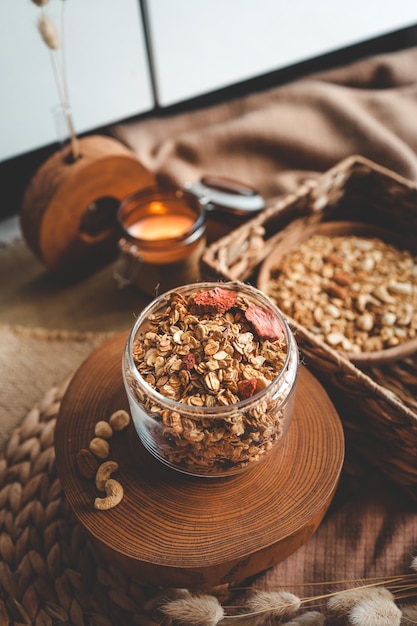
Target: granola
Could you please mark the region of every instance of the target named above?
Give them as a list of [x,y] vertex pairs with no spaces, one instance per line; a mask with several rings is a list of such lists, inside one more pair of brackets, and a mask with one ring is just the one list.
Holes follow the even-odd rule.
[[132,349],[133,360],[142,380],[159,394],[150,397],[146,390],[132,375],[127,382],[139,408],[135,423],[157,455],[170,465],[188,472],[200,474],[233,473],[262,458],[282,436],[286,414],[285,403],[292,389],[287,384],[283,395],[277,394],[273,384],[286,362],[288,350],[287,335],[278,319],[264,308],[261,322],[258,310],[255,324],[251,320],[254,303],[241,293],[215,287],[213,290],[187,294],[174,291],[161,309],[151,315],[137,332]]
[[400,250],[377,237],[337,236],[314,235],[284,257],[281,263],[272,270],[267,292],[282,311],[334,348],[352,355],[382,350],[396,346],[416,337],[417,331],[417,261],[408,250]]

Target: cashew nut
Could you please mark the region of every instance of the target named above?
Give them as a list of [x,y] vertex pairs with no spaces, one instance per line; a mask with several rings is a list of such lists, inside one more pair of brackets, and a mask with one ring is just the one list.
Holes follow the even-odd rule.
[[120,431],[124,429],[129,424],[130,420],[130,416],[128,412],[123,409],[119,409],[112,414],[109,419],[109,423],[112,429],[116,431]]
[[103,420],[101,420],[96,423],[94,432],[97,437],[101,437],[105,439],[109,439],[111,438],[113,434],[113,430],[109,423]]
[[106,497],[102,498],[96,498],[94,502],[94,507],[99,510],[107,510],[112,508],[118,505],[123,498],[124,492],[122,485],[117,481],[113,479],[109,479],[106,483],[105,487]]
[[99,466],[99,463],[97,459],[90,450],[85,449],[87,448],[83,448],[78,451],[76,458],[78,468],[81,475],[85,478],[92,478],[95,474]]
[[90,441],[89,448],[93,454],[97,457],[101,459],[108,457],[110,451],[109,444],[106,440],[100,437],[95,437]]
[[104,461],[99,467],[96,473],[95,481],[97,489],[101,491],[105,491],[105,486],[110,477],[113,472],[117,471],[119,466],[117,462],[113,461]]

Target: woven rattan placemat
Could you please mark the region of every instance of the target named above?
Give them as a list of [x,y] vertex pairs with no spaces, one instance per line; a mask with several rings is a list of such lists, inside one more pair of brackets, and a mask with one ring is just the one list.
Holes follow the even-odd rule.
[[13,431],[0,464],[1,487],[0,494],[0,524],[4,530],[0,536],[0,585],[3,591],[0,598],[0,624],[31,624],[49,626],[61,624],[108,626],[119,624],[138,624],[148,626],[155,624],[143,608],[156,592],[137,585],[94,554],[82,529],[75,521],[67,504],[55,469],[53,439],[56,420],[61,400],[66,389],[65,385],[49,389],[39,404],[30,410],[20,426]]

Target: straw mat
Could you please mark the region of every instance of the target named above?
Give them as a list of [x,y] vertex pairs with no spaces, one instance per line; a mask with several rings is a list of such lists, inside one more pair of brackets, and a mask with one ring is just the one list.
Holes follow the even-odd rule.
[[63,624],[109,626],[113,624],[137,624],[150,625],[155,623],[145,615],[143,608],[147,600],[145,588],[133,583],[106,563],[102,563],[92,551],[82,529],[74,520],[65,499],[55,470],[53,441],[55,424],[61,400],[66,388],[66,384],[49,389],[40,402],[28,412],[20,427],[13,431],[1,462],[0,521],[3,531],[0,536],[0,584],[3,590],[0,600],[0,624],[32,624],[45,626]]

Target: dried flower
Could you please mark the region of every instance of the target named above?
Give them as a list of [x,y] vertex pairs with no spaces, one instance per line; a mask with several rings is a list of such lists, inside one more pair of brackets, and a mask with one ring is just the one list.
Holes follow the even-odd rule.
[[202,626],[216,626],[224,616],[224,611],[216,597],[209,595],[193,595],[195,596],[185,597],[167,602],[160,607],[161,611],[175,622],[183,625]]
[[252,613],[259,613],[259,619],[255,622],[260,625],[273,618],[284,618],[292,616],[300,608],[301,604],[300,598],[289,592],[283,591],[277,592],[261,591],[257,591],[246,602],[248,610]]
[[402,613],[401,626],[415,626],[417,623],[417,604],[410,604],[401,607],[402,609]]
[[296,617],[288,622],[283,623],[282,626],[324,626],[325,622],[325,615],[319,612],[315,611],[309,611]]
[[188,598],[193,597],[191,593],[188,589],[180,588],[165,588],[155,595],[149,598],[145,603],[143,608],[147,613],[151,614],[158,611],[162,606],[172,601],[184,598]]
[[402,612],[393,601],[386,598],[379,598],[375,597],[366,599],[361,602],[352,608],[348,617],[348,623],[352,626],[400,626]]
[[[67,80],[64,43],[62,46],[58,32],[54,24],[45,12],[44,6],[48,3],[49,0],[32,0],[32,2],[40,8],[41,14],[38,20],[38,29],[43,41],[49,50],[51,63],[59,98],[69,135],[73,161],[79,157],[78,141],[74,129],[70,107]],[[64,8],[67,1],[61,0],[61,24],[62,28],[61,37],[64,42],[64,36],[63,32],[64,26]],[[59,51],[59,63],[57,55]]]
[[329,614],[335,617],[342,617],[348,614],[352,608],[359,604],[368,600],[383,601],[385,600],[392,601],[394,597],[389,590],[384,587],[359,587],[336,593],[329,598],[327,602],[327,607]]
[[[229,606],[224,608],[233,609],[233,614],[225,614],[217,599],[213,596],[192,595],[188,590],[174,590],[176,595],[160,595],[157,604],[153,598],[153,608],[158,608],[177,625],[190,626],[222,626],[226,624],[244,626],[265,626],[278,623],[284,626],[319,626],[341,624],[348,626],[415,626],[417,622],[417,604],[395,604],[401,599],[416,597],[416,574],[406,574],[388,579],[369,579],[355,582],[358,586],[311,597],[300,598],[287,591],[253,591],[243,606]],[[312,609],[325,599],[327,608],[321,612]],[[411,564],[411,569],[417,569],[417,556]],[[311,605],[311,610],[299,611],[306,605]],[[341,581],[334,581],[334,585],[340,586]]]
[[410,567],[412,570],[417,571],[417,556],[414,556],[411,562]]
[[38,28],[42,38],[48,48],[52,50],[56,50],[60,48],[60,43],[58,33],[53,23],[46,15],[42,14],[38,21]]

